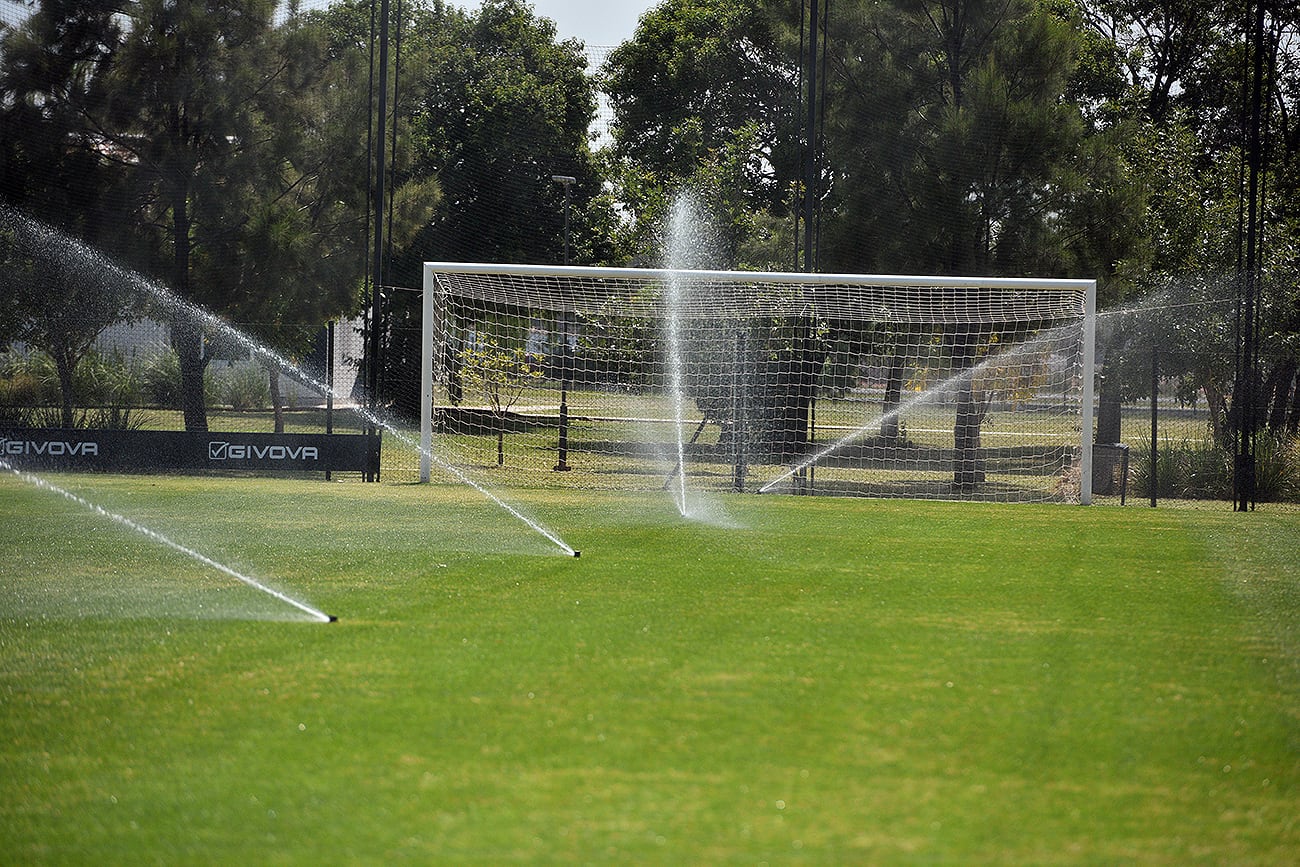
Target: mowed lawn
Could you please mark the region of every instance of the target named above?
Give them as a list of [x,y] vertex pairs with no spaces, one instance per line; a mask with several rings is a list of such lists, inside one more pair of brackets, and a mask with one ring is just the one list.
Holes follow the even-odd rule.
[[1007,863],[1294,864],[1300,844],[1300,515],[1169,509],[892,502],[747,495],[715,499],[710,523],[680,519],[668,495],[529,491],[508,498],[583,554],[576,560],[467,487],[177,477],[51,476],[53,483],[340,618],[338,624],[305,623],[286,605],[55,493],[0,475],[0,859],[8,863],[573,863],[756,864]]

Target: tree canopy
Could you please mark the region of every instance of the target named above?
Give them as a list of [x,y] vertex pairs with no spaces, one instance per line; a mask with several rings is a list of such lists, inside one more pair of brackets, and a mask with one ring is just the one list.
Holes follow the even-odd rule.
[[[1230,294],[1244,260],[1251,10],[1251,0],[840,0],[823,6],[818,66],[807,66],[809,0],[662,0],[598,69],[525,0],[487,0],[470,12],[442,0],[394,3],[388,202],[374,203],[375,2],[346,0],[308,10],[269,1],[45,0],[23,26],[5,31],[0,48],[0,196],[10,207],[90,245],[287,351],[296,351],[321,322],[355,309],[365,278],[374,213],[391,214],[384,281],[415,286],[423,259],[559,263],[564,258],[566,217],[574,263],[658,265],[671,200],[688,189],[722,235],[715,265],[780,269],[799,261],[796,226],[810,149],[815,171],[817,262],[825,270],[998,275],[1062,275],[1098,278],[1102,302],[1111,306],[1180,281]],[[1295,428],[1298,418],[1300,240],[1300,14],[1293,3],[1265,2],[1259,251],[1268,425]],[[186,424],[203,428],[202,374],[212,349],[201,330],[177,321],[171,334],[187,385]],[[1190,365],[1176,372],[1191,387],[1228,399],[1230,373]],[[397,336],[408,312],[395,302],[385,327],[393,365],[410,361]],[[816,129],[806,131],[807,76],[815,71],[819,84]],[[605,137],[592,131],[603,91],[613,118]],[[8,334],[36,304],[4,304]],[[76,304],[75,280],[61,290]]]

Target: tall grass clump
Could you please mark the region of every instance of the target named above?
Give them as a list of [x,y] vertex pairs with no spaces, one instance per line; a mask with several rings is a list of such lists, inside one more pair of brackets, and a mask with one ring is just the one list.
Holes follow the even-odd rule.
[[1132,485],[1135,496],[1148,497],[1152,495],[1152,462],[1155,462],[1156,496],[1160,498],[1189,499],[1230,499],[1232,495],[1232,455],[1207,436],[1197,442],[1184,437],[1176,442],[1167,437],[1162,440],[1153,454],[1149,443],[1134,450],[1134,459],[1131,466]]
[[[72,376],[70,397],[74,410],[70,426],[79,429],[103,428],[124,429],[138,428],[147,422],[138,409],[148,404],[147,365],[135,356],[92,348],[78,363]],[[61,427],[69,424],[62,414],[63,395],[55,362],[46,352],[12,352],[0,356],[0,423],[21,427]]]
[[[1231,451],[1217,444],[1208,435],[1198,442],[1185,438],[1175,441],[1165,437],[1155,452],[1156,494],[1158,498],[1205,500],[1232,498],[1234,456]],[[1256,499],[1261,502],[1300,502],[1300,437],[1286,434],[1262,433],[1256,440]],[[1132,488],[1136,497],[1151,496],[1152,452],[1148,444],[1134,450],[1134,459],[1130,471]]]
[[1256,498],[1262,502],[1300,502],[1300,436],[1283,433],[1266,433],[1258,437],[1256,443]]

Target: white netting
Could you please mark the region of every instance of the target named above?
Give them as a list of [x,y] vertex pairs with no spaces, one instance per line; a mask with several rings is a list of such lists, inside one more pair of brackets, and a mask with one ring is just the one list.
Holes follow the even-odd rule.
[[1077,500],[1087,283],[1083,281],[944,278],[430,264],[425,269],[434,304],[434,448],[442,461],[495,473],[504,484],[594,486],[641,489],[680,484],[679,463],[690,486],[702,489],[791,490],[849,495],[1035,500]]

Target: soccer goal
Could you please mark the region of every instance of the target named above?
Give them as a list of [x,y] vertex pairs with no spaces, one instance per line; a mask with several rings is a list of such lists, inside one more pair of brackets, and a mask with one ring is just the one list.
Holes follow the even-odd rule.
[[1090,502],[1095,282],[1080,280],[896,276],[425,263],[421,381],[421,480],[431,479],[430,453],[441,461],[499,471],[508,483],[644,489],[686,483],[697,489],[883,497]]

